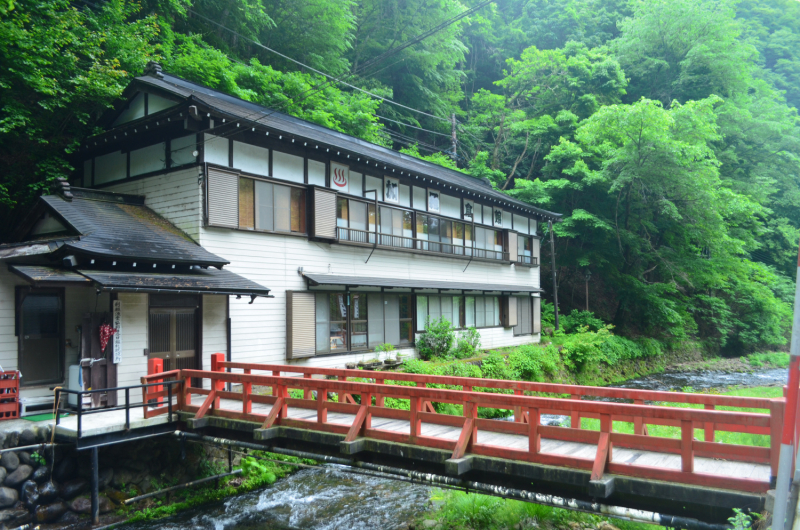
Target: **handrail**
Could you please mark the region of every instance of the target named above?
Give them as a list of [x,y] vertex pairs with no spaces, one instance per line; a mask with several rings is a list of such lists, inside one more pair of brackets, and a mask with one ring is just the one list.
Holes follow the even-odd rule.
[[555,394],[568,394],[574,398],[588,396],[603,398],[653,401],[763,409],[769,409],[772,399],[764,398],[659,391],[547,383],[419,374],[411,374],[399,372],[382,372],[362,370],[308,367],[302,366],[233,362],[221,362],[221,368],[242,369],[275,372],[358,378],[370,378],[374,379],[477,388],[486,388],[504,390],[514,390]]
[[534,266],[538,266],[538,257],[534,256],[529,256],[521,254],[517,256],[517,263],[530,265]]
[[[61,394],[72,394],[78,396],[76,413],[77,419],[77,432],[76,436],[79,441],[82,437],[82,424],[83,416],[125,410],[126,415],[125,424],[125,430],[130,432],[130,409],[145,408],[153,405],[146,401],[140,404],[130,404],[130,389],[140,389],[145,390],[150,387],[166,385],[168,398],[167,411],[170,424],[173,420],[172,391],[172,386],[183,384],[183,380],[177,379],[172,381],[164,381],[153,383],[100,389],[82,390],[78,391],[69,389],[57,388],[55,396],[56,403],[60,403]],[[101,393],[124,391],[125,395],[125,404],[120,406],[89,409],[83,409],[83,396]],[[71,413],[73,409],[57,407],[56,412],[55,424],[59,426],[61,413]],[[163,377],[165,374],[156,374]]]
[[[217,362],[217,371],[181,370],[180,378],[187,381],[179,397],[180,409],[202,418],[205,414],[261,423],[264,429],[277,425],[346,434],[345,441],[353,441],[357,435],[453,451],[454,459],[470,453],[592,470],[592,478],[600,477],[605,472],[762,493],[770,486],[767,481],[694,472],[694,456],[770,464],[774,472],[776,464],[774,448],[719,443],[713,440],[713,430],[769,434],[780,443],[780,422],[776,421],[782,412],[783,400],[769,400],[770,414],[672,407],[599,401],[522,395],[518,388],[514,394],[478,392],[474,388],[486,388],[499,383],[526,384],[530,383],[350,370],[345,374],[330,373],[321,375],[336,376],[336,380],[315,378],[302,367]],[[609,457],[611,445],[681,455],[680,470],[611,462]],[[597,457],[593,459],[539,452],[542,435],[548,438],[597,445]],[[637,424],[658,423],[678,425],[681,439],[651,436],[637,426],[634,434],[613,433],[612,420]],[[540,416],[547,413],[600,418],[600,431],[540,425]],[[478,430],[521,435],[529,437],[529,450],[483,444],[477,439]],[[521,411],[527,422],[508,422],[477,418],[478,407]],[[458,441],[421,434],[421,423],[463,428]],[[409,433],[371,428],[371,416],[406,420],[411,424]],[[463,404],[463,417],[435,413],[426,405],[430,402]],[[288,406],[317,410],[316,421],[288,417]],[[328,410],[352,415],[356,419],[349,425],[327,421]],[[386,397],[410,400],[410,410],[389,409],[383,406]],[[408,376],[418,378],[416,387],[385,384],[387,380],[401,380]],[[451,383],[460,379],[462,390],[427,388],[427,384]],[[711,427],[712,439],[694,440],[694,428]],[[192,377],[211,380],[211,390],[190,386]],[[241,401],[242,412],[221,408],[221,400]],[[273,387],[273,396],[252,394],[252,385]],[[251,403],[273,405],[267,414],[253,414]],[[576,389],[580,387],[531,383],[545,386],[549,392],[563,393],[565,387]],[[242,383],[242,392],[224,392],[225,383]],[[205,395],[201,406],[191,404],[191,394]],[[302,398],[289,398],[289,389],[302,389]],[[350,382],[347,377],[371,378],[377,382]],[[330,402],[327,397],[330,392],[338,394],[340,402]],[[303,373],[303,377],[280,376],[282,372]],[[253,370],[273,371],[272,375],[252,374]],[[630,391],[639,395],[643,392],[659,395],[671,393],[648,391]],[[241,367],[246,373],[224,372]],[[740,400],[735,401],[737,406],[749,406]],[[352,395],[360,395],[360,404],[353,399]]]
[[510,261],[508,252],[487,249],[482,249],[474,246],[475,241],[469,240],[474,245],[462,245],[419,238],[408,237],[369,231],[347,227],[337,227],[339,240],[363,244],[375,244],[377,237],[377,246],[402,249],[418,252],[459,256],[502,261]]

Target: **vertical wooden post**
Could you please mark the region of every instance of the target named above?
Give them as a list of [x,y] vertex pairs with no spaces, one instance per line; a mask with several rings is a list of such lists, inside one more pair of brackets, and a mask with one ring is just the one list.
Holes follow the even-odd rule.
[[681,420],[681,452],[682,472],[693,473],[693,454],[694,428],[693,421],[689,420]]
[[[646,435],[646,427],[644,424],[644,419],[640,416],[634,416],[634,434],[639,435]],[[634,405],[644,405],[644,400],[634,399]]]
[[[224,372],[225,368],[221,364],[225,362],[225,355],[222,353],[215,353],[211,355],[211,372]],[[224,391],[225,387],[224,381],[212,379],[212,388],[216,390],[217,392]],[[215,398],[213,406],[215,410],[219,409],[220,398]]]
[[[278,385],[273,385],[271,390],[271,394],[274,396],[278,396],[277,388],[275,387]],[[281,376],[281,372],[279,371],[272,371],[272,376],[275,377],[279,377]]]
[[421,404],[421,399],[416,397],[410,397],[410,441],[413,443],[419,435],[420,431],[421,422],[419,418],[419,412]]
[[321,386],[317,391],[317,423],[327,423],[327,390]]
[[540,447],[541,437],[539,433],[540,417],[540,412],[538,408],[528,408],[529,440],[529,452],[533,454],[538,454],[540,451]]
[[372,394],[364,393],[361,397],[361,405],[367,407],[367,413],[364,424],[365,429],[371,429],[371,413],[368,408],[372,406]]
[[[570,418],[570,427],[572,428],[581,429],[581,417],[580,413],[576,411],[571,413]],[[572,394],[570,399],[576,400],[580,400],[581,396],[576,394]]]
[[[514,421],[516,423],[523,423],[524,420],[522,411],[522,407],[518,406],[513,407]],[[514,389],[514,395],[518,396],[522,396],[522,391],[518,389]]]
[[[148,360],[148,375],[163,373],[163,366],[164,360],[162,359],[153,358]],[[163,386],[159,385],[158,386],[150,387],[151,392],[160,392],[163,390]],[[163,402],[161,398],[158,398],[154,404],[154,406],[160,406]]]
[[[463,385],[462,387],[462,391],[467,392],[471,392],[472,390],[472,386],[468,385]],[[469,402],[465,401],[463,403],[463,408],[466,413],[467,406]]]
[[[252,412],[252,407],[251,401],[252,387],[252,383],[246,382],[243,385],[243,398],[242,396],[243,404],[243,413],[247,414]],[[245,369],[244,374],[248,375],[252,374],[250,369]]]
[[[310,399],[310,396],[311,390],[307,388],[304,388],[303,393],[303,399]],[[304,380],[305,379],[309,379],[313,378],[311,373],[307,373],[303,375]]]
[[[704,441],[709,442],[715,442],[715,426],[714,422],[705,422],[704,427]],[[715,410],[715,405],[711,404],[704,405],[705,410]]]
[[601,424],[601,430],[596,453],[591,475],[589,480],[599,480],[603,477],[607,463],[612,460],[612,444],[611,440],[612,424],[611,416],[607,414],[601,414],[600,418]]
[[[381,407],[385,406],[384,405],[384,399],[383,395],[379,394],[376,394],[376,406]],[[379,385],[384,385],[384,380],[382,379],[376,379],[376,384]]]
[[186,376],[183,383],[184,403],[185,406],[191,405],[191,377]]
[[776,398],[771,400],[770,407],[770,453],[771,475],[772,482],[777,479],[783,426],[784,422],[784,414],[786,403],[785,398]]

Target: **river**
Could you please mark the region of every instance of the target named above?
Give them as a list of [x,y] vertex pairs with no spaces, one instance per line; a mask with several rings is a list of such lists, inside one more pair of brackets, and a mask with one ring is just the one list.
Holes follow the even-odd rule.
[[[400,528],[429,509],[430,488],[380,477],[354,474],[339,466],[326,466],[320,469],[305,469],[279,481],[271,487],[232,498],[224,502],[185,512],[168,519],[145,523],[138,523],[125,528],[138,530],[294,530],[364,530]],[[750,373],[728,373],[708,371],[658,374],[630,380],[614,386],[629,388],[661,390],[678,390],[688,387],[698,390],[735,386],[768,386],[786,383],[786,369],[772,369]],[[553,425],[562,422],[567,418],[554,416],[542,419]]]

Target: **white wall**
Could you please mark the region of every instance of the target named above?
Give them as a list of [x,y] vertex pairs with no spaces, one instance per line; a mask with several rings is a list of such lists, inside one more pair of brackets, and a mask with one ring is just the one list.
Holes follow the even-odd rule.
[[227,296],[213,295],[203,295],[202,313],[203,329],[202,352],[202,363],[203,369],[210,370],[210,363],[211,355],[215,353],[220,353],[227,354]]
[[[300,237],[238,231],[209,227],[201,229],[199,241],[206,249],[232,261],[226,268],[270,288],[275,298],[269,299],[259,298],[251,306],[246,299],[230,299],[230,311],[232,322],[232,359],[241,362],[286,363],[285,347],[286,337],[286,290],[307,290],[306,281],[297,271],[300,266],[308,273],[330,273],[342,275],[412,279],[441,279],[447,281],[463,281],[478,285],[491,284],[539,286],[539,269],[474,261],[462,272],[468,261],[434,256],[412,254],[378,249],[373,254],[368,263],[364,263],[371,250],[336,244],[314,243]],[[539,340],[538,336],[515,337],[511,328],[481,329],[483,348],[492,348],[515,345]],[[346,363],[365,358],[365,353],[327,357],[316,357],[298,362],[314,366],[342,366]],[[373,358],[376,354],[369,353],[367,358]]]
[[[121,360],[117,367],[118,386],[131,386],[141,384],[141,377],[147,374],[147,358],[144,354],[144,350],[148,347],[147,333],[149,309],[148,295],[137,293],[118,293],[118,299],[121,303],[122,333],[122,355]],[[141,390],[132,390],[130,395],[132,403],[139,403],[143,400]],[[123,405],[125,400],[124,391],[118,391],[118,404]]]
[[165,217],[191,237],[197,240],[200,227],[202,223],[202,188],[198,183],[199,167],[195,167],[154,177],[116,184],[105,189],[112,191],[146,196],[146,205],[160,215]]
[[25,285],[25,282],[9,271],[4,264],[0,264],[0,365],[5,370],[13,370],[17,368],[18,360],[18,345],[17,338],[14,333],[15,315],[15,285]]

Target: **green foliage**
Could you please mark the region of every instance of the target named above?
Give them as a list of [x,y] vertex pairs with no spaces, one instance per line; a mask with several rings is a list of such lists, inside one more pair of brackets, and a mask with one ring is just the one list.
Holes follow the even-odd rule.
[[508,380],[513,379],[513,372],[506,361],[506,357],[496,352],[489,353],[489,355],[482,359],[481,370],[484,378],[491,379],[495,379]]
[[472,327],[458,334],[456,346],[453,353],[456,358],[461,359],[471,357],[477,354],[481,345],[481,338],[480,334],[476,328]]
[[429,360],[435,357],[445,357],[451,350],[455,341],[455,334],[451,324],[446,318],[442,317],[431,321],[429,317],[426,322],[424,331],[420,334],[416,342],[420,358],[424,360]]
[[376,352],[391,352],[395,350],[395,348],[392,344],[386,343],[382,344],[379,344],[375,349]]
[[561,359],[558,349],[554,345],[549,345],[543,348],[537,345],[530,344],[517,347],[508,355],[508,362],[512,375],[512,379],[528,381],[540,381],[544,379],[544,376],[552,376],[557,372]]
[[606,325],[602,320],[596,317],[593,312],[583,310],[573,309],[570,314],[560,317],[560,324],[564,331],[569,333],[577,331],[581,328],[585,327],[592,331],[597,331]]
[[788,368],[790,361],[790,354],[783,352],[769,352],[767,353],[754,353],[745,357],[745,360],[752,366],[756,368],[761,368],[767,365],[780,368]]
[[246,457],[242,459],[241,464],[242,471],[244,476],[251,480],[257,480],[269,484],[275,483],[276,478],[275,474],[263,463],[252,457]]

